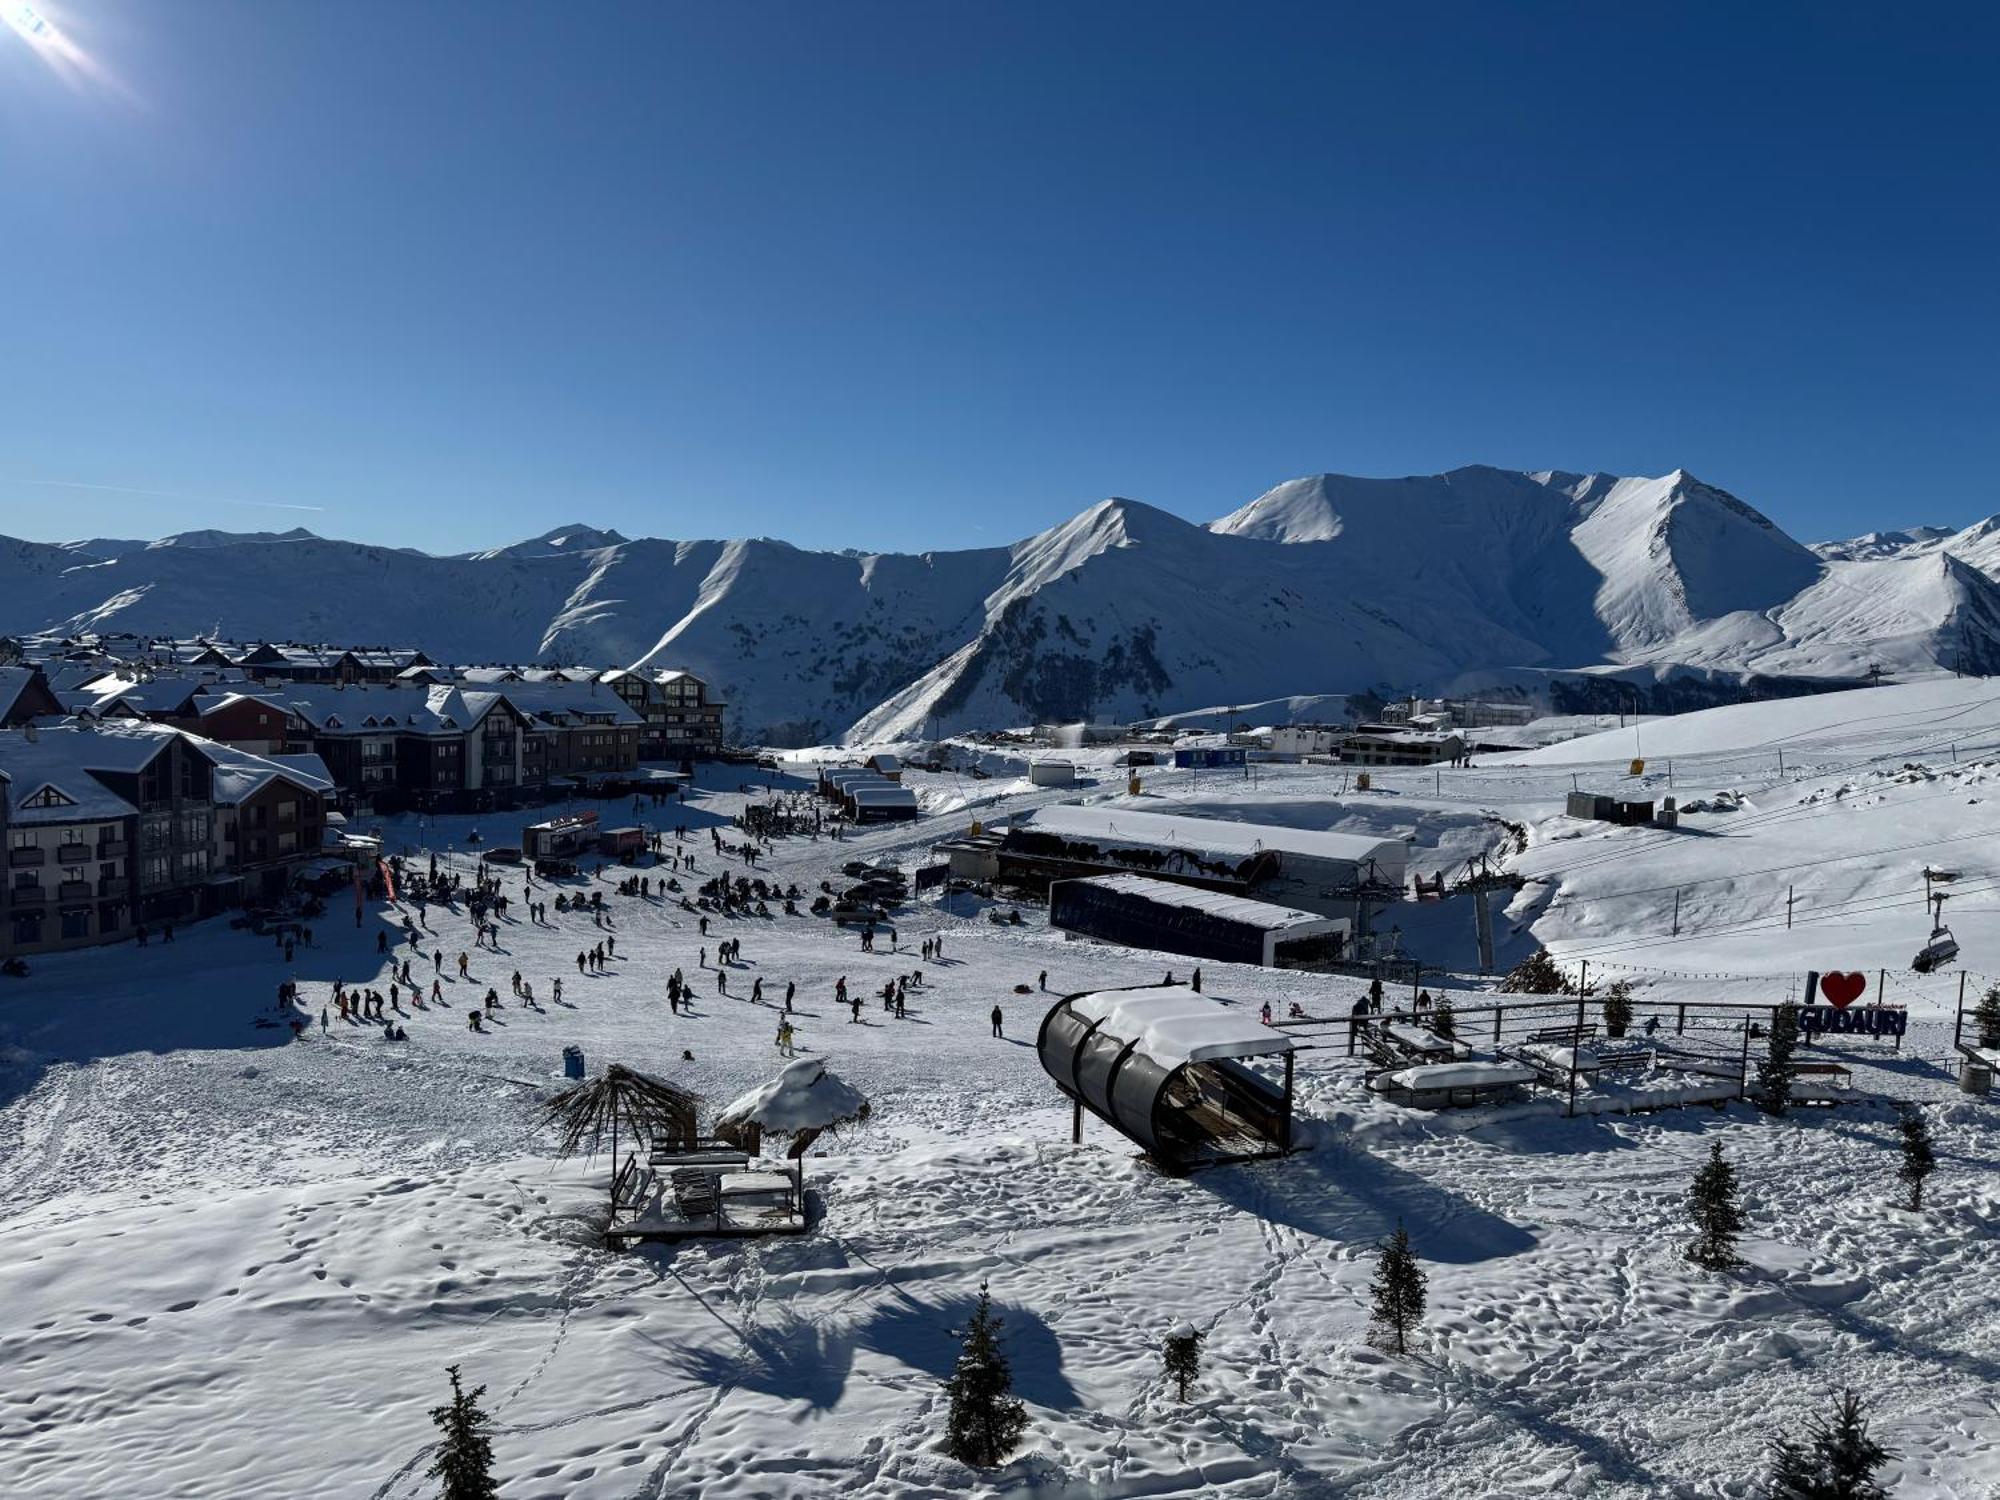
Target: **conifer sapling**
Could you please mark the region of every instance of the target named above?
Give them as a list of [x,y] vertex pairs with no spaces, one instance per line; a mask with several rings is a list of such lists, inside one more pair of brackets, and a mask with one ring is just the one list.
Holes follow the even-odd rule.
[[961,1351],[953,1371],[943,1386],[950,1401],[945,1450],[959,1460],[975,1467],[992,1467],[1004,1462],[1017,1445],[1028,1418],[1023,1403],[1012,1396],[1011,1369],[998,1341],[1002,1319],[993,1312],[987,1284],[982,1280],[973,1316],[965,1331]]
[[1372,1284],[1371,1326],[1377,1342],[1400,1356],[1407,1354],[1412,1332],[1419,1326],[1426,1303],[1426,1278],[1412,1250],[1407,1232],[1400,1221],[1392,1238],[1384,1244]]
[[1200,1350],[1203,1336],[1191,1323],[1180,1321],[1168,1332],[1162,1347],[1164,1373],[1177,1383],[1179,1401],[1187,1402],[1189,1384],[1198,1378]]
[[497,1500],[498,1490],[492,1475],[491,1442],[486,1430],[492,1420],[477,1404],[487,1388],[483,1385],[467,1393],[461,1387],[460,1365],[447,1366],[452,1389],[452,1400],[431,1410],[430,1418],[443,1434],[442,1445],[426,1476],[441,1480],[440,1500]]
[[1689,1209],[1698,1234],[1686,1250],[1687,1258],[1709,1270],[1727,1269],[1742,1264],[1734,1246],[1745,1225],[1736,1196],[1736,1178],[1732,1167],[1723,1157],[1720,1142],[1712,1143],[1709,1158],[1696,1175],[1689,1194]]
[[1914,1212],[1922,1212],[1925,1181],[1936,1169],[1936,1157],[1926,1118],[1921,1108],[1913,1107],[1904,1112],[1899,1122],[1902,1156],[1897,1175],[1908,1190],[1907,1207]]
[[1888,1492],[1872,1476],[1896,1455],[1870,1436],[1858,1394],[1850,1389],[1843,1392],[1832,1419],[1816,1416],[1810,1419],[1805,1443],[1779,1437],[1773,1444],[1773,1456],[1768,1493],[1772,1500],[1885,1500]]
[[1602,1016],[1607,1037],[1614,1039],[1623,1038],[1632,1024],[1631,982],[1622,979],[1613,982],[1607,987],[1602,1005]]
[[2000,1049],[2000,984],[1996,984],[1985,991],[1976,1004],[1973,1014],[1979,1046],[1984,1049]]
[[1438,1036],[1448,1039],[1454,1039],[1456,1035],[1456,1022],[1455,1013],[1449,999],[1441,993],[1435,1001],[1432,1024],[1432,1028]]
[[1564,976],[1545,949],[1537,948],[1523,959],[1507,976],[1500,987],[1503,992],[1518,993],[1551,994],[1564,992],[1568,986]]
[[1777,1007],[1773,1012],[1766,1057],[1758,1064],[1758,1085],[1766,1109],[1775,1114],[1784,1114],[1790,1105],[1792,1087],[1797,1075],[1796,1049],[1799,1033],[1798,1008],[1788,1004]]

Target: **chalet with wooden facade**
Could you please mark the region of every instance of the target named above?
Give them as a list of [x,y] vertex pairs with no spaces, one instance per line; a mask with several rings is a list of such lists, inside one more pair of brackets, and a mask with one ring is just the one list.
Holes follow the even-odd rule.
[[638,755],[646,760],[699,758],[716,754],[722,747],[722,703],[711,701],[707,683],[686,671],[632,668],[607,671],[598,678],[641,715]]
[[317,855],[324,831],[327,780],[303,766],[285,766],[148,721],[73,721],[0,731],[0,835],[6,849],[5,888],[0,894],[0,953],[34,952],[120,940],[142,924],[155,927],[211,914],[248,894],[269,895],[286,888],[296,863]]

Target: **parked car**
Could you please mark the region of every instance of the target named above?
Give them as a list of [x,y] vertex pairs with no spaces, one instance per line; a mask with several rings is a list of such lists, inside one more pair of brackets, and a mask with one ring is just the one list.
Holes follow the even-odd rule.
[[575,861],[564,858],[546,858],[535,861],[534,873],[537,877],[548,880],[575,876],[578,872],[578,867]]
[[488,862],[512,865],[521,864],[523,857],[522,852],[518,847],[502,846],[488,851],[485,856]]

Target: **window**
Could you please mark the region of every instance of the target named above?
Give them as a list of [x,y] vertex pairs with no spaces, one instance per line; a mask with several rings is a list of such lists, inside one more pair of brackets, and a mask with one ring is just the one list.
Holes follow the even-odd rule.
[[87,908],[65,910],[60,915],[61,937],[66,940],[85,939],[91,935],[90,912]]
[[209,837],[209,820],[205,814],[182,814],[179,823],[179,841],[184,844],[193,844],[206,843]]
[[65,845],[84,845],[87,841],[87,830],[79,827],[67,827],[61,830],[61,842]]
[[17,913],[13,919],[14,941],[16,945],[31,945],[41,942],[42,913],[37,912],[32,913]]
[[295,852],[297,847],[297,834],[287,831],[277,834],[277,849],[280,854],[289,854]]
[[27,830],[16,830],[11,833],[10,838],[11,847],[17,849],[29,849],[37,847],[37,840],[34,832]]
[[142,862],[143,880],[148,887],[156,887],[168,884],[171,877],[171,862],[165,855],[148,855]]
[[16,891],[27,890],[38,890],[40,883],[39,873],[31,870],[16,871],[13,883]]
[[75,805],[74,800],[51,785],[40,789],[24,800],[21,805],[25,808],[49,808]]

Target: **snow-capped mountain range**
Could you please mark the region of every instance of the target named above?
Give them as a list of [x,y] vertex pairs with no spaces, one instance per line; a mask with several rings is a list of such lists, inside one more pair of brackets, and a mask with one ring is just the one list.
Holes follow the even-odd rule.
[[2000,517],[1954,534],[1927,527],[1805,547],[1740,500],[1683,472],[1640,479],[1474,467],[1400,480],[1325,475],[1288,482],[1205,527],[1132,500],[1110,499],[1013,546],[913,555],[807,551],[776,540],[637,540],[579,523],[495,549],[447,557],[289,533],[189,533],[152,542],[0,543],[0,631],[119,629],[146,633],[419,645],[442,661],[569,661],[686,666],[714,684],[740,736],[777,743],[910,735],[1076,717],[1135,718],[1201,702],[1246,702],[1304,692],[1443,690],[1563,670],[1859,678],[1875,667],[1898,674],[2000,669]]

